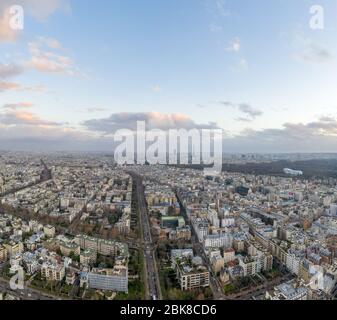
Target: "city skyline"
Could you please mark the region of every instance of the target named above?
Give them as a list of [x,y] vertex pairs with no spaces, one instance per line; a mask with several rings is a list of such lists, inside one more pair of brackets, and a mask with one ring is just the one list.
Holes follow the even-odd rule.
[[[334,152],[337,144],[336,132],[336,76],[337,66],[335,56],[337,47],[334,37],[337,25],[335,1],[318,1],[312,4],[305,1],[275,1],[271,4],[261,0],[255,2],[214,0],[182,1],[115,1],[97,5],[90,1],[62,0],[43,1],[5,0],[0,5],[0,149],[10,150],[67,151],[112,151],[114,147],[112,136],[116,129],[133,127],[138,119],[146,122],[149,129],[192,128],[220,128],[224,130],[224,152],[256,153],[291,152]],[[24,12],[24,30],[13,31],[8,24],[8,8],[15,4],[22,5]],[[310,29],[311,5],[320,5],[324,10],[324,30]]]

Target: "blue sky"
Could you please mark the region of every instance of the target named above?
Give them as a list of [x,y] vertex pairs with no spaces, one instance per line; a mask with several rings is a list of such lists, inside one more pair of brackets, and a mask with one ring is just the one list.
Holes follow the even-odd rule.
[[[163,122],[188,126],[212,125],[226,130],[229,150],[245,152],[306,151],[335,151],[335,119],[337,115],[337,75],[336,54],[337,0],[272,0],[183,0],[119,0],[105,1],[75,0],[4,0],[0,6],[0,85],[0,139],[5,147],[26,148],[54,143],[57,149],[73,145],[91,149],[107,139],[105,135],[112,132],[117,118],[123,112],[125,122],[143,118],[160,127]],[[22,5],[25,13],[24,31],[6,30],[6,11],[13,3]],[[311,16],[309,10],[312,5],[320,5],[324,10],[324,30],[312,30],[309,25]],[[99,128],[101,123],[105,129],[107,123],[111,124],[111,132]],[[316,145],[307,141],[311,136]]]

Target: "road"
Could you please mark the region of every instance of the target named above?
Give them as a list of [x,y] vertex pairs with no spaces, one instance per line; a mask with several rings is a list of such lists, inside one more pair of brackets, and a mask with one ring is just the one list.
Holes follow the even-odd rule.
[[143,181],[141,176],[133,172],[129,172],[133,179],[133,181],[136,185],[137,200],[140,213],[140,223],[142,231],[144,247],[144,252],[146,275],[146,279],[148,298],[155,300],[161,300],[162,298],[159,277],[156,260],[155,251],[155,245],[153,242],[150,227],[149,219],[145,197],[144,188],[142,181]]
[[216,276],[217,275],[214,275],[210,265],[209,260],[206,256],[205,252],[202,245],[198,240],[193,227],[190,222],[186,213],[186,210],[181,200],[179,192],[176,190],[174,190],[180,206],[181,212],[185,219],[186,223],[188,223],[191,229],[192,233],[191,242],[196,253],[198,255],[202,258],[204,263],[207,267],[210,273],[210,288],[211,288],[214,300],[226,300],[226,298],[223,294],[222,292],[222,288],[221,284]]
[[61,300],[61,298],[54,296],[38,290],[30,288],[26,288],[22,290],[18,289],[17,290],[13,290],[10,288],[9,281],[2,278],[0,278],[0,292],[4,292],[8,293],[16,298],[18,298],[22,300]]
[[214,300],[228,300],[222,292],[222,287],[220,282],[217,277],[213,272],[209,263],[209,259],[207,258],[203,248],[202,244],[196,241],[192,241],[193,247],[197,255],[201,257],[202,258],[204,263],[207,267],[209,272],[210,272],[210,287],[212,291]]

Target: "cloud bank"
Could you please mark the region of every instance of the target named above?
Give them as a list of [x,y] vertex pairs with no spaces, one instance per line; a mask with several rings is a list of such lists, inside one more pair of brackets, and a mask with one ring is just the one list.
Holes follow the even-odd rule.
[[169,114],[157,112],[150,112],[130,113],[124,112],[126,113],[116,113],[107,118],[86,120],[83,124],[88,130],[100,132],[108,134],[114,133],[117,129],[126,129],[135,130],[136,128],[137,121],[145,121],[148,130],[155,129],[167,130],[172,129],[191,129],[195,128],[200,129],[210,129],[217,128],[217,123],[198,124],[189,117],[187,115],[176,113]]
[[[161,129],[165,130],[182,128],[189,129],[202,129],[219,128],[215,123],[205,124],[199,124],[185,114],[168,114],[156,112],[142,113],[116,113],[107,118],[86,120],[83,124],[83,128],[72,128],[64,124],[43,119],[32,112],[29,101],[4,105],[0,114],[0,149],[21,150],[47,150],[102,151],[113,151],[115,145],[112,136],[115,130],[123,128],[135,130],[137,121],[145,121],[148,129]],[[247,129],[234,136],[224,134],[223,149],[224,153],[238,152],[243,153],[247,152],[258,153],[301,152],[337,152],[337,118],[325,116],[308,123],[285,123],[282,128],[257,130]],[[249,109],[248,114],[257,114]]]

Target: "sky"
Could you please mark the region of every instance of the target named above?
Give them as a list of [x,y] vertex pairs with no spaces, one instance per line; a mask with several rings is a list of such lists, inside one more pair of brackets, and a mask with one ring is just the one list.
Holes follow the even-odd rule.
[[[183,0],[113,0],[109,1],[73,0],[0,0],[0,150],[61,150],[108,151],[113,149],[112,135],[119,128],[134,128],[136,120],[144,120],[149,128],[167,129],[174,128],[222,128],[224,132],[224,152],[337,152],[337,36],[337,0]],[[24,30],[13,30],[10,25],[12,16],[9,10],[14,4],[22,6],[24,14]],[[309,12],[312,6],[320,6],[324,11],[324,29],[313,29],[310,24],[313,14]]]

